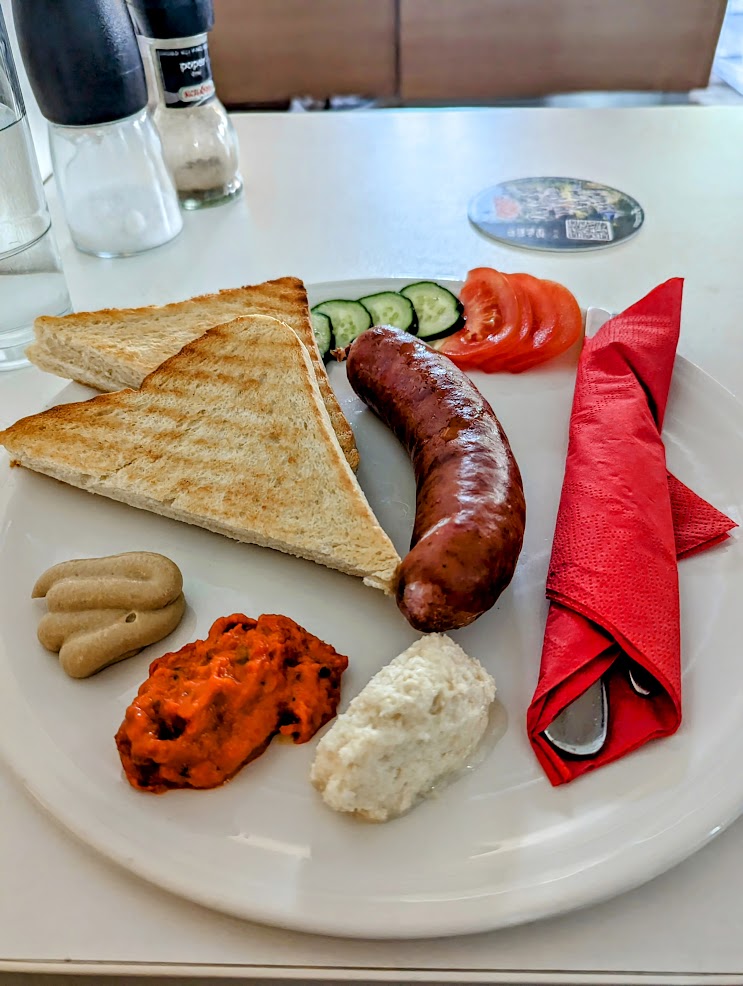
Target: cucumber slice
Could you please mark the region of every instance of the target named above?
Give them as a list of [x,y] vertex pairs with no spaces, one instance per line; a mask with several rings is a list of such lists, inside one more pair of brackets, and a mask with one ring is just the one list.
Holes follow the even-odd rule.
[[344,348],[373,324],[370,313],[360,302],[345,300],[330,300],[315,306],[312,311],[326,315],[330,320],[336,348]]
[[359,300],[369,312],[375,325],[388,325],[416,334],[418,326],[418,321],[415,309],[410,299],[398,293],[386,291],[363,297]]
[[462,317],[463,307],[457,298],[448,290],[433,282],[422,281],[404,287],[400,293],[412,302],[418,317],[418,337],[427,340],[439,338],[450,334],[462,327],[464,321]]
[[311,315],[312,325],[316,341],[322,358],[326,357],[332,347],[332,327],[331,322],[328,316],[318,311],[312,310]]

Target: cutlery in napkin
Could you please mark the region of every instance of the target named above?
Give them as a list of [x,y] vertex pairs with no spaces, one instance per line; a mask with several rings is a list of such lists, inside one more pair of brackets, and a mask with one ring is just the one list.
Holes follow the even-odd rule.
[[[667,472],[661,432],[679,335],[683,280],[668,280],[586,340],[579,364],[571,417],[568,453],[547,584],[549,605],[538,685],[527,714],[527,729],[532,746],[551,783],[558,785],[621,757],[650,740],[672,734],[681,722],[680,628],[677,559],[721,542],[736,524]],[[590,759],[573,759],[554,748],[542,734],[560,712],[605,674],[609,706],[607,739],[600,752]],[[629,684],[627,666],[640,665],[657,683],[650,697],[638,694]]]

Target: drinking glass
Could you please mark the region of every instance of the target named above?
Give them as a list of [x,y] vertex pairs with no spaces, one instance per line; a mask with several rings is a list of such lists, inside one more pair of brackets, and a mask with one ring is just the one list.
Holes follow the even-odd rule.
[[70,299],[51,227],[51,222],[3,15],[0,9],[0,370],[13,369],[28,363],[23,351],[33,338],[33,320],[38,315],[60,315],[71,311]]

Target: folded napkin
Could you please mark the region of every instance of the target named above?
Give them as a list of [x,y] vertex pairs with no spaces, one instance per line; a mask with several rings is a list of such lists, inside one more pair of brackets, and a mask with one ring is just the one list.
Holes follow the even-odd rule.
[[[551,783],[558,785],[621,757],[654,738],[672,734],[681,722],[680,629],[677,559],[721,542],[736,524],[667,473],[661,433],[679,334],[683,280],[671,279],[601,328],[584,346],[578,369],[570,426],[568,453],[547,584],[550,602],[538,685],[526,717],[531,744]],[[607,742],[592,759],[573,759],[556,750],[542,734],[560,712],[605,674],[609,707]],[[639,695],[630,686],[626,671],[627,658],[641,666],[655,681],[650,698]]]

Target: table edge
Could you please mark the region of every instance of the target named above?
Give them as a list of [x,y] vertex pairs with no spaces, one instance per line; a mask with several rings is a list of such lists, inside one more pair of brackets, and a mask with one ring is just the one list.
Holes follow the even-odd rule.
[[199,977],[282,980],[392,982],[527,984],[531,986],[647,986],[651,983],[655,986],[739,986],[742,973],[626,972],[548,970],[482,969],[477,970],[457,969],[416,968],[404,969],[343,966],[294,966],[280,965],[157,963],[109,961],[62,960],[0,960],[0,973],[70,974],[141,977],[148,976],[173,977]]

